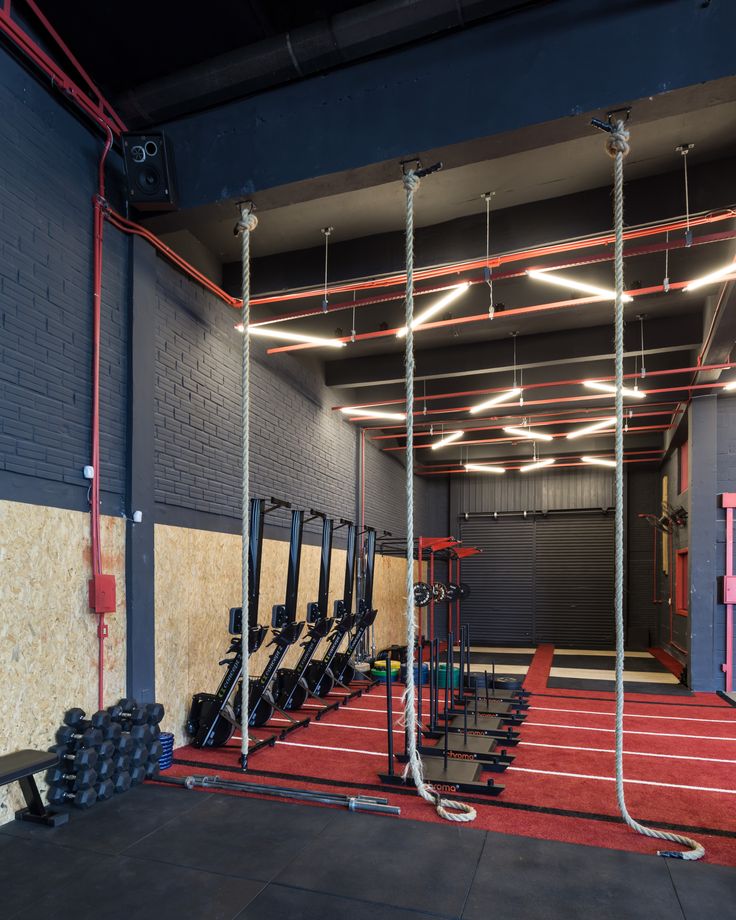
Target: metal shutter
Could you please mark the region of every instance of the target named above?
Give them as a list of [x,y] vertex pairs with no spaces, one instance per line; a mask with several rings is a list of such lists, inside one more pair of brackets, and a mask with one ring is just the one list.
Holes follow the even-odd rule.
[[575,648],[612,649],[615,641],[613,610],[614,581],[613,572],[613,515],[571,514],[536,519],[536,552],[535,639],[537,643],[548,643]]
[[528,645],[533,639],[534,555],[534,520],[520,518],[484,518],[461,522],[461,538],[464,543],[481,548],[483,554],[463,560],[461,572],[462,580],[471,586],[472,595],[461,603],[462,622],[469,625],[472,645]]

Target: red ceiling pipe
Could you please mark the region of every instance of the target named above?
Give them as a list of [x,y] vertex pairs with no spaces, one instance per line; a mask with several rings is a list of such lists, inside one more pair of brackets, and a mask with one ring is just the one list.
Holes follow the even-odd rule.
[[[511,387],[507,386],[443,393],[426,396],[415,396],[414,404],[444,399],[490,395],[494,393],[500,393],[508,391]],[[675,368],[647,372],[647,378],[695,372],[715,370],[723,370],[736,367],[736,362],[721,362],[723,363],[702,366]],[[556,381],[546,381],[522,386],[524,391],[570,385],[581,385],[587,380],[592,379],[603,382],[614,382],[614,376],[601,376],[567,379]],[[401,398],[396,399],[331,407],[334,411],[348,409],[365,409],[396,405],[405,405],[405,399]],[[623,379],[643,379],[637,371],[623,375]],[[514,406],[518,400],[505,404],[497,404],[501,406]]]
[[[599,416],[588,416],[556,419],[552,418],[547,418],[537,424],[541,425],[566,424],[574,424],[599,421],[610,416],[603,414]],[[474,434],[478,432],[497,430],[503,429],[508,424],[507,420],[503,420],[499,424],[487,426],[481,426],[466,428],[464,434]],[[639,418],[657,416],[670,416],[671,412],[667,410],[660,411],[639,411],[630,416],[627,411],[627,418]],[[395,433],[387,435],[375,436],[369,440],[375,441],[382,440],[394,440],[406,434]],[[415,432],[415,436],[424,435],[435,437],[442,437],[443,433],[436,433],[432,436],[428,431]],[[525,416],[529,421],[531,427],[533,427],[533,419],[543,417],[539,416]],[[416,446],[429,446],[431,442],[425,443]],[[547,417],[556,413],[546,413]],[[465,441],[459,441],[460,444],[469,443]],[[364,431],[377,430],[365,428]],[[449,430],[444,434],[450,434]]]
[[[458,474],[471,475],[475,472],[466,470],[462,467],[454,467],[456,468],[430,469],[418,470],[417,475],[449,475]],[[585,467],[589,465],[582,462],[570,462],[568,463],[556,463],[552,466],[546,468],[550,470],[573,467]],[[654,463],[662,456],[659,454],[650,458],[632,459],[624,459],[624,464],[645,463]],[[506,471],[518,471],[522,466],[506,466]],[[483,461],[472,461],[480,464],[486,462],[494,464],[500,462],[495,460]],[[479,473],[476,475],[483,475]]]
[[[531,258],[536,259],[582,249],[611,245],[614,241],[613,234],[603,234],[599,236],[549,244],[534,248],[499,254],[488,259],[484,258],[469,260],[448,265],[416,270],[414,276],[416,281],[456,274],[486,267],[497,268],[503,265]],[[624,233],[624,241],[672,233],[692,227],[705,225],[732,218],[736,212],[730,208],[720,212],[713,212],[695,217],[689,220],[680,219],[641,228],[634,228]],[[327,294],[343,293],[361,290],[368,290],[405,284],[406,277],[404,272],[382,277],[338,284],[328,288]],[[256,305],[325,296],[324,288],[265,295],[253,299],[252,303]]]
[[[271,324],[354,309],[403,299],[404,293],[401,289],[392,292],[362,298],[341,301],[327,305],[326,310],[320,305],[280,314],[262,321],[259,325]],[[628,259],[654,253],[685,248],[686,240],[682,237],[660,243],[626,249],[623,257]],[[611,251],[598,254],[544,267],[547,271],[558,271],[588,265],[612,261],[613,257]],[[691,246],[703,245],[736,239],[736,229],[717,233],[700,235],[692,240]],[[456,277],[441,284],[417,288],[414,296],[419,296],[446,291],[456,287],[460,279]],[[494,281],[507,280],[525,276],[528,270],[524,268],[516,268],[501,272],[494,272],[493,277]],[[470,285],[486,284],[487,280],[484,273],[470,277],[466,277],[461,280]]]
[[34,63],[51,81],[53,86],[58,89],[97,124],[109,129],[116,137],[126,130],[125,124],[105,98],[33,0],[25,0],[25,5],[29,7],[50,36],[82,78],[92,95],[84,90],[60,68],[56,62],[40,46],[11,16],[11,0],[3,0],[0,10],[0,29],[22,53]]
[[[523,416],[532,422],[538,419],[548,419],[555,415],[561,416],[578,412],[608,412],[606,408],[601,409],[597,408],[561,410],[554,412],[537,413]],[[398,430],[405,431],[405,426],[387,426],[375,425],[365,427],[365,431],[383,431],[397,429],[397,433],[372,438],[371,440],[379,440],[400,437]],[[506,421],[517,416],[495,416],[478,416],[473,420],[482,421]],[[647,405],[651,408],[668,407],[668,415],[674,402],[656,402]],[[436,423],[432,422],[415,422],[415,429],[422,427],[426,428]],[[585,416],[582,421],[593,421],[589,416]],[[560,424],[572,420],[560,418]],[[427,434],[425,430],[419,434]],[[471,428],[470,430],[484,430]],[[544,425],[547,422],[539,422]]]
[[[555,397],[525,402],[525,406],[547,405],[551,404],[574,403],[599,398],[606,399],[606,394],[592,395],[586,395],[567,397]],[[664,393],[687,391],[726,387],[725,383],[716,382],[713,383],[654,389],[647,390],[648,394],[654,395]],[[449,409],[428,410],[427,415],[446,415],[454,413],[468,412],[471,406],[462,406]],[[348,417],[350,421],[359,422],[365,421],[365,416]],[[527,417],[522,412],[514,414],[511,418]]]
[[[427,323],[416,327],[415,331],[438,329],[479,322],[498,322],[508,318],[593,304],[608,302],[610,297],[591,296],[538,304],[496,312],[495,316],[492,320],[487,312]],[[396,336],[402,327],[392,328],[336,338],[346,343]],[[310,343],[300,343],[292,345],[269,348],[266,353],[273,354],[323,347]],[[660,284],[646,288],[631,290],[624,293],[633,298],[664,292],[664,286]],[[692,282],[688,281],[669,283],[668,291],[680,290]]]
[[[492,444],[510,442],[523,442],[527,440],[518,436],[510,435],[509,437],[466,440],[455,442],[456,446],[466,446],[482,444]],[[669,430],[669,424],[663,425],[654,425],[631,427],[627,429],[628,433],[664,430]],[[407,448],[403,445],[380,448],[384,452],[404,452]],[[567,437],[567,433],[552,433],[553,439],[563,439]],[[428,444],[415,444],[415,449],[431,449],[432,445]],[[594,436],[597,435],[605,435],[606,432],[601,431],[590,433]]]

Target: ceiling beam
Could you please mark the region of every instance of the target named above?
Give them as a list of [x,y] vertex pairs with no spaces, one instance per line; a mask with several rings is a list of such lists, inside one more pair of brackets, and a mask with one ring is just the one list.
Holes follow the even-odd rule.
[[[594,0],[583,5],[574,0],[528,6],[523,14],[484,24],[269,92],[241,99],[165,125],[177,159],[181,210],[233,203],[272,188],[384,163],[383,174],[396,176],[396,161],[405,157],[557,120],[572,125],[571,115],[605,109],[628,101],[643,100],[635,115],[639,122],[678,103],[677,91],[733,75],[732,37],[736,28],[736,7],[732,4],[701,4],[686,1],[613,4],[608,0]],[[601,51],[613,47],[625,67],[601,67]],[[541,129],[536,127],[527,142],[540,145]],[[489,60],[496,77],[489,80]],[[666,19],[666,37],[663,41],[663,15]]]
[[[608,361],[613,360],[611,326],[592,327],[517,337],[517,361],[527,375],[532,369]],[[416,351],[415,381],[428,381],[459,377],[509,373],[513,368],[513,339],[508,338]],[[404,379],[403,354],[395,353],[325,362],[325,381],[328,386],[348,389],[366,387],[401,385]],[[702,320],[698,312],[681,315],[675,323],[669,318],[656,318],[645,322],[645,350],[652,355],[697,348],[702,335]],[[638,323],[627,325],[625,349],[631,355],[638,353],[640,338]],[[676,363],[663,366],[683,366],[683,356],[674,357]]]

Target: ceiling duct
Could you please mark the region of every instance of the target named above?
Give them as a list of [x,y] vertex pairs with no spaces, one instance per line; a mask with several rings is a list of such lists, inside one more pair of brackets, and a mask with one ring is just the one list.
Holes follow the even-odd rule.
[[509,3],[498,0],[376,0],[331,17],[243,47],[139,86],[121,95],[116,103],[122,114],[134,126],[159,122],[306,77],[447,31],[461,29],[484,19],[501,17],[543,4],[542,0]]

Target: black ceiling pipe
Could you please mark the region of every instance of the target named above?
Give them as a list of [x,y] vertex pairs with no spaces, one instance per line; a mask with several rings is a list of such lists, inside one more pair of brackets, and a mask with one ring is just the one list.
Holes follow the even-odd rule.
[[134,127],[159,122],[312,75],[446,31],[460,29],[484,19],[507,16],[555,0],[531,0],[512,2],[501,0],[375,0],[369,3],[280,35],[260,41],[176,72],[164,78],[148,82],[121,95],[115,102],[122,114]]

